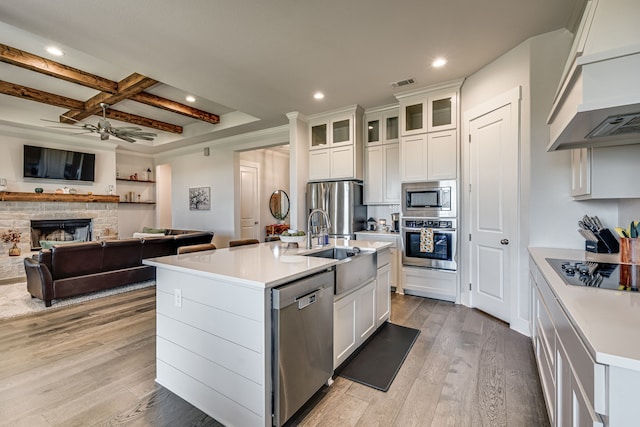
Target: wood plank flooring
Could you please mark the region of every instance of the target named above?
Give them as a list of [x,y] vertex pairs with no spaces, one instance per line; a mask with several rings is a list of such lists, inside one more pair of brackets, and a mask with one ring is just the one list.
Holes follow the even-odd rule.
[[[149,288],[104,298],[46,313],[0,322],[0,426],[221,426],[218,422],[154,382],[155,374],[155,288]],[[549,425],[529,339],[509,329],[507,325],[475,310],[441,301],[392,294],[392,322],[420,329],[421,333],[388,392],[384,393],[338,377],[332,387],[325,387],[287,424],[306,426],[542,426]]]

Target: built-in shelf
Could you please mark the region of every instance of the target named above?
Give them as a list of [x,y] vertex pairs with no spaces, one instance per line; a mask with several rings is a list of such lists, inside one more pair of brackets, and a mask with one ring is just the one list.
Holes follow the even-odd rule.
[[143,183],[154,183],[157,181],[149,180],[139,180],[133,179],[117,178],[116,181],[136,182]]
[[137,204],[150,205],[154,205],[157,203],[153,202],[126,202],[120,201],[119,204]]
[[0,192],[0,201],[8,201],[45,202],[89,202],[112,203],[119,203],[119,196],[115,195],[77,194],[66,194],[44,193],[16,192]]

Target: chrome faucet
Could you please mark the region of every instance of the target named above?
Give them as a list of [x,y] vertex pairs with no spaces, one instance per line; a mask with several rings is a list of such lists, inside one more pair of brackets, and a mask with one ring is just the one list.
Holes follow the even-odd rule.
[[327,213],[323,209],[316,208],[311,211],[308,216],[307,225],[307,249],[312,249],[313,232],[312,234],[311,224],[312,216],[316,213],[321,213],[325,220],[327,229],[331,229],[331,222]]

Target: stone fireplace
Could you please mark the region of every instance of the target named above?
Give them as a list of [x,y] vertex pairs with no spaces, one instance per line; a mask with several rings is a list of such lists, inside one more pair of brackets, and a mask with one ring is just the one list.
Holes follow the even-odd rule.
[[92,219],[86,219],[80,218],[78,219],[59,219],[31,220],[31,231],[30,236],[31,246],[31,250],[37,250],[41,249],[40,241],[92,241]]
[[[75,236],[84,236],[86,240],[98,240],[106,236],[117,237],[118,223],[118,205],[117,200],[112,202],[30,201],[0,201],[0,230],[15,229],[21,233],[21,241],[18,245],[21,250],[21,256],[8,256],[8,250],[11,244],[5,244],[0,241],[0,284],[26,280],[23,263],[23,258],[32,256],[40,246],[39,242],[40,238],[32,236],[32,221],[82,220],[89,223],[88,231],[80,231],[76,225]],[[65,227],[63,236],[59,230],[50,236],[49,240],[73,240],[66,234],[71,231]]]

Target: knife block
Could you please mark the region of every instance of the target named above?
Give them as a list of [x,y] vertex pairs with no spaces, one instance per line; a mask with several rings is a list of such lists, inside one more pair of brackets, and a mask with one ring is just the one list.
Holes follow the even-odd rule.
[[585,250],[589,252],[596,253],[619,253],[619,242],[613,235],[609,229],[604,229],[598,232],[593,232],[597,240],[586,240],[585,245]]

